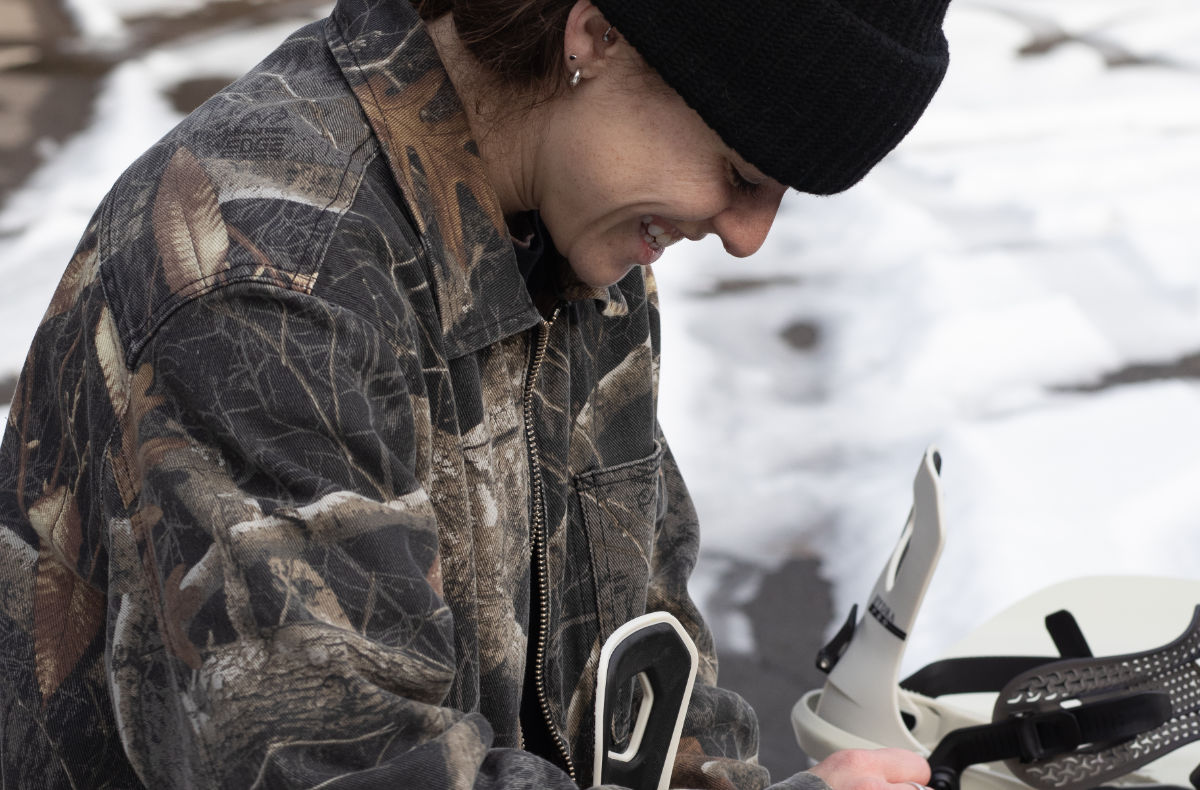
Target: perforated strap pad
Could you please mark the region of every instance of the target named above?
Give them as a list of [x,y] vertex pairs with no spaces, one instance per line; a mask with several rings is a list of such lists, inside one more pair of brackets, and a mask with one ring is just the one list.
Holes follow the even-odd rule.
[[1170,696],[1171,714],[1166,722],[1120,743],[1093,743],[1037,761],[1008,760],[1006,764],[1017,777],[1031,786],[1051,790],[1092,787],[1128,773],[1181,746],[1200,739],[1200,670],[1195,663],[1200,654],[1200,605],[1184,634],[1165,646],[1147,652],[1110,657],[1068,659],[1048,663],[1022,673],[1010,680],[998,694],[992,721],[1070,709],[1076,702],[1085,703],[1132,692],[1165,692]]

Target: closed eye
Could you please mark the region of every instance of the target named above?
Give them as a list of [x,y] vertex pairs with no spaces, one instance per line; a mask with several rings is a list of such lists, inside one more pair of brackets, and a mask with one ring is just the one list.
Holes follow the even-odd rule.
[[752,181],[744,176],[740,171],[732,162],[728,162],[728,172],[730,183],[739,193],[751,196],[756,195],[762,183]]

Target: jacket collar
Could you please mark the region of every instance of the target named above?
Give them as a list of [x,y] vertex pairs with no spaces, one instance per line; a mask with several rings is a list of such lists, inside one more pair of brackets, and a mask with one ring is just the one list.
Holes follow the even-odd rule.
[[[331,51],[358,100],[384,152],[391,171],[425,249],[447,351],[451,358],[468,354],[536,324],[540,319],[520,274],[499,201],[486,176],[462,106],[423,24],[409,3],[396,0],[339,0],[327,25]],[[625,301],[618,288],[592,289],[576,281],[563,285],[562,299],[599,299],[606,315],[624,313]]]

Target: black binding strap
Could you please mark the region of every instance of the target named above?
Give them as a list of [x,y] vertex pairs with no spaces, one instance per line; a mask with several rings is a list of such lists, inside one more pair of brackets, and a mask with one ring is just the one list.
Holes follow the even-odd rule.
[[857,604],[853,604],[848,618],[830,642],[818,650],[816,661],[817,669],[827,674],[832,670],[846,650],[856,630],[858,609]]
[[955,730],[943,738],[929,759],[933,773],[929,786],[935,790],[958,790],[960,773],[969,765],[1013,759],[1031,763],[1090,744],[1106,744],[1124,740],[1159,726],[1171,718],[1172,710],[1170,695],[1163,691],[1131,693],[1117,698],[1082,704],[1076,707],[1014,717],[998,722]]
[[931,698],[949,694],[981,692],[996,692],[1018,674],[1058,659],[1052,656],[987,656],[943,659],[927,665],[900,682],[902,688]]
[[1064,609],[1048,615],[1045,619],[1045,625],[1060,654],[1064,658],[1086,658],[1094,655],[1075,618],[1069,611]]
[[930,697],[936,697],[949,694],[998,691],[1017,675],[1049,662],[1067,658],[1092,657],[1092,652],[1073,615],[1068,610],[1060,610],[1045,617],[1045,625],[1059,652],[1060,656],[993,656],[944,659],[930,664],[900,682],[902,688]]

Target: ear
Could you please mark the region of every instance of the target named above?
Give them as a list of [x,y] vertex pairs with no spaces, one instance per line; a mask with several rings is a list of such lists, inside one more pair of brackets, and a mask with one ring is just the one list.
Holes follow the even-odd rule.
[[614,54],[619,51],[619,46],[629,46],[606,20],[600,10],[589,0],[578,0],[569,13],[564,34],[564,64],[569,76],[577,70],[582,71],[582,78],[587,79],[597,76],[612,65]]

